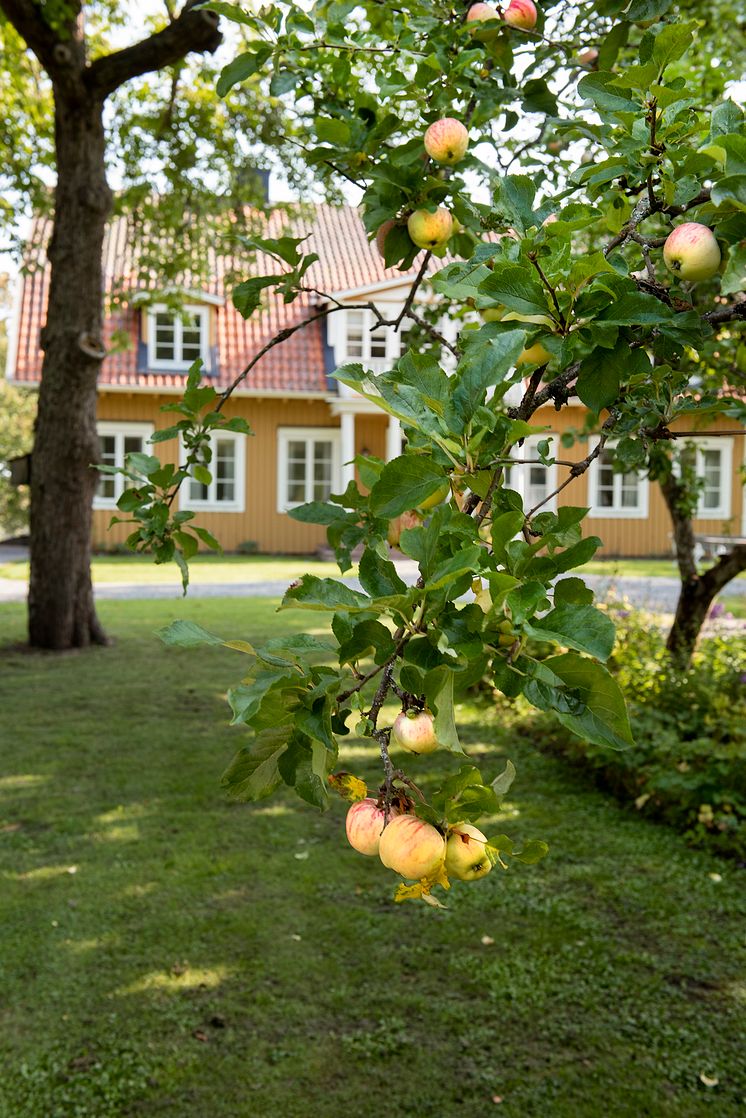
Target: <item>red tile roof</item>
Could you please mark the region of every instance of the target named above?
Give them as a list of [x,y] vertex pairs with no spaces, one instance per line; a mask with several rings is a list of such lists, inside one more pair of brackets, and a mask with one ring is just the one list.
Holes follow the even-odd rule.
[[[189,275],[182,276],[183,287],[226,299],[217,309],[218,385],[229,385],[259,350],[281,330],[312,315],[315,296],[303,295],[287,306],[276,294],[268,295],[262,308],[246,322],[235,309],[229,299],[236,271],[241,276],[268,274],[277,270],[276,263],[259,252],[242,262],[240,255],[222,254],[212,245],[208,249],[210,279],[191,282]],[[308,235],[302,250],[318,253],[319,259],[306,274],[307,286],[333,293],[415,276],[415,269],[408,273],[386,268],[374,244],[369,244],[359,212],[351,207],[334,207],[322,204],[311,208],[309,217],[294,218],[289,222],[284,211],[275,211],[270,217],[265,235],[276,236],[283,232],[298,236]],[[327,392],[322,320],[298,331],[287,340],[275,346],[255,366],[242,387],[256,391],[279,392]],[[28,273],[23,278],[16,359],[11,378],[28,384],[39,381],[42,361],[39,340],[47,303],[49,271],[46,261],[46,249],[52,222],[41,218],[35,222],[27,252]],[[100,385],[148,387],[156,390],[182,385],[185,377],[177,372],[138,371],[137,348],[140,311],[126,301],[105,320],[105,342],[110,348],[115,332],[129,334],[131,347],[110,354],[103,363],[99,381]],[[129,237],[126,219],[113,220],[107,231],[103,254],[106,291],[138,289],[137,248]]]

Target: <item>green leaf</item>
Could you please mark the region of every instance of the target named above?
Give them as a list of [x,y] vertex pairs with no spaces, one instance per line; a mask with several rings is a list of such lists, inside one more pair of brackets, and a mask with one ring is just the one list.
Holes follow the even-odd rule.
[[534,203],[536,192],[536,187],[532,179],[523,175],[509,175],[499,179],[494,198],[495,208],[501,211],[512,225],[523,233],[532,226],[539,224],[534,212]]
[[721,294],[737,293],[746,289],[746,241],[739,245],[734,245],[729,248],[726,266],[721,281]]
[[191,468],[192,475],[196,481],[206,486],[210,485],[212,481],[212,475],[209,469],[202,465],[195,464]]
[[298,607],[321,610],[360,609],[370,608],[371,602],[369,597],[352,589],[343,583],[333,579],[307,575],[303,575],[301,579],[289,587],[284,596],[280,608]]
[[560,656],[549,658],[542,665],[578,694],[586,709],[578,713],[556,712],[561,723],[584,739],[599,745],[607,745],[615,749],[623,749],[634,744],[624,699],[618,684],[605,667],[591,660],[569,652]]
[[496,777],[492,782],[492,788],[497,796],[504,796],[509,790],[512,785],[516,774],[516,770],[514,765],[510,760],[506,760],[506,767],[503,772]]
[[296,520],[305,523],[321,524],[326,526],[348,519],[348,513],[339,506],[319,501],[310,502],[289,510],[287,515]]
[[600,72],[585,75],[578,84],[578,91],[583,98],[591,100],[597,109],[612,112],[624,111],[629,112],[638,112],[640,108],[640,98],[635,96],[631,91],[616,84],[617,80],[617,74]]
[[495,269],[479,286],[479,293],[505,305],[508,309],[521,314],[534,315],[549,315],[550,311],[544,289],[540,282],[527,273],[526,265],[496,262]]
[[339,660],[340,664],[352,662],[372,654],[376,663],[383,663],[393,654],[396,648],[391,633],[381,622],[373,620],[365,620],[354,626],[351,637],[342,644],[339,650]]
[[219,97],[225,97],[232,87],[252,76],[262,68],[272,52],[272,47],[268,44],[262,44],[258,49],[245,52],[226,65],[221,72],[216,88]]
[[594,595],[592,590],[586,586],[582,579],[575,577],[566,577],[555,582],[553,596],[556,607],[564,603],[576,603],[582,605],[587,605],[592,603]]
[[439,465],[429,458],[412,454],[406,454],[394,459],[385,466],[378,481],[371,490],[369,503],[371,512],[374,516],[390,519],[419,506],[446,485],[447,480],[443,467]]
[[655,37],[652,57],[662,71],[672,62],[682,57],[690,47],[693,35],[699,26],[698,22],[694,20],[686,23],[674,23],[665,25]]
[[316,133],[320,142],[329,144],[338,149],[346,149],[351,144],[351,132],[349,124],[342,120],[331,118],[317,118],[315,122]]
[[479,567],[480,559],[485,552],[484,548],[478,545],[473,545],[463,548],[454,555],[440,563],[426,582],[425,589],[429,591],[435,590],[453,582],[461,576],[468,573],[475,573]]
[[527,634],[538,639],[549,639],[581,652],[585,652],[601,660],[607,660],[613,648],[615,636],[615,626],[608,616],[591,605],[583,605],[573,602],[559,604],[547,615],[524,624],[524,629]]
[[434,728],[437,739],[440,745],[452,752],[463,753],[463,749],[459,740],[455,722],[453,703],[454,683],[454,673],[448,666],[439,666],[427,672],[424,681],[424,691],[428,704],[434,715]]
[[525,346],[525,330],[516,329],[501,333],[497,338],[489,338],[484,345],[470,346],[458,366],[456,375],[458,379],[452,394],[452,408],[458,419],[456,426],[459,433],[472,420],[476,411],[485,401],[487,389],[504,381]]
[[596,349],[582,362],[576,385],[577,395],[584,404],[597,414],[603,409],[611,406],[619,396],[622,371],[611,353],[607,350]]
[[168,646],[188,648],[204,645],[224,646],[226,642],[221,638],[207,631],[195,622],[184,620],[176,620],[169,625],[156,631],[156,635]]
[[267,728],[261,731],[250,745],[240,750],[224,774],[221,782],[231,797],[242,802],[258,800],[271,794],[282,782],[282,776],[279,769],[279,760],[287,748],[293,730],[292,723],[280,726]]
[[383,597],[396,594],[406,593],[408,587],[399,576],[393,563],[389,560],[384,559],[371,548],[365,547],[359,563],[358,576],[363,589],[373,598]]

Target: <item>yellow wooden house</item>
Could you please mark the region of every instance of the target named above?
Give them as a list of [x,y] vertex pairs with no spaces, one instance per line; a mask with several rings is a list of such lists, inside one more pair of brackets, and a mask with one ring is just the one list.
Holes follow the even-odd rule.
[[[212,255],[209,282],[186,292],[181,316],[164,304],[124,299],[107,320],[107,339],[129,335],[130,346],[113,350],[103,363],[99,385],[98,420],[102,463],[121,466],[128,451],[147,450],[152,431],[172,424],[173,416],[160,410],[182,392],[187,368],[201,356],[207,376],[217,389],[226,388],[276,332],[311,316],[329,295],[347,309],[316,321],[268,351],[232,396],[225,413],[245,417],[255,436],[224,433],[214,439],[212,484],[188,483],[178,496],[182,507],[192,509],[229,552],[250,541],[263,553],[312,553],[326,541],[324,528],[296,522],[285,514],[293,507],[343,489],[354,474],[353,457],[367,452],[388,460],[401,452],[399,423],[331,377],[334,368],[353,360],[375,370],[391,364],[401,352],[401,334],[388,327],[376,327],[366,303],[373,302],[388,319],[400,312],[415,274],[385,268],[375,246],[369,243],[356,209],[317,205],[310,217],[296,221],[297,236],[307,235],[303,250],[320,255],[305,279],[311,291],[287,306],[278,297],[246,322],[232,306],[227,276],[243,269],[241,260]],[[643,475],[614,473],[610,446],[589,470],[561,493],[559,502],[590,507],[585,530],[601,537],[605,557],[671,555],[670,522],[660,489]],[[744,438],[735,422],[720,418],[717,430],[733,429],[732,436],[708,438],[705,428],[696,440],[696,462],[703,484],[695,528],[700,535],[746,535],[746,506],[741,478],[746,451]],[[43,253],[50,229],[43,220],[35,224],[28,257],[38,262],[19,280],[16,311],[9,337],[7,378],[21,385],[38,384],[41,368],[40,331],[44,321],[48,279]],[[127,223],[123,219],[111,225],[104,247],[107,288],[136,294],[135,246],[128,242]],[[122,484],[122,477],[102,474],[95,502],[94,546],[106,550],[123,541],[130,529],[123,525],[108,527]],[[522,492],[527,508],[536,504],[566,476],[566,466],[528,465],[511,469],[510,485]],[[535,417],[557,441],[565,429],[582,427],[585,412],[579,401],[558,412],[546,406]],[[588,452],[588,443],[560,450],[554,452],[564,460],[581,460]],[[158,445],[160,458],[176,462],[180,451],[176,440]],[[275,270],[272,261],[257,259],[250,265],[259,275]],[[517,457],[534,457],[530,439]],[[440,328],[455,337],[455,325],[445,321]]]

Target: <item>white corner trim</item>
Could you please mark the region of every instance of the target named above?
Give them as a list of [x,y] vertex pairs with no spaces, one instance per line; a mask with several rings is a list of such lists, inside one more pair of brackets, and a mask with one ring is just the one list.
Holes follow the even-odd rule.
[[6,321],[7,341],[5,376],[9,383],[20,385],[25,383],[15,381],[13,376],[15,369],[18,351],[20,322],[25,281],[25,277],[19,271],[16,275],[15,286],[12,303],[11,313]]

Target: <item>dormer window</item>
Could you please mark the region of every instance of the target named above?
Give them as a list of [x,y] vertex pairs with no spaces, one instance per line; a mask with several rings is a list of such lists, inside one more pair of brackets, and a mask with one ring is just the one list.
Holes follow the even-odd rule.
[[196,359],[201,358],[206,368],[209,367],[209,308],[202,306],[185,306],[181,313],[172,311],[164,305],[153,307],[149,313],[148,346],[148,364],[150,368],[186,371]]

